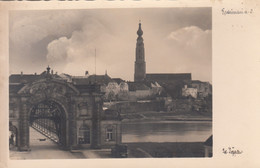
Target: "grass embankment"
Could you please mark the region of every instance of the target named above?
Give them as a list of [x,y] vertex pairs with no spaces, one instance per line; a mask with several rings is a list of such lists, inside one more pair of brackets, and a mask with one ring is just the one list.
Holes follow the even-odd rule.
[[126,143],[128,146],[128,153],[129,153],[128,157],[131,158],[140,158],[153,157],[162,158],[181,157],[204,157],[204,149],[203,142],[178,142],[170,143],[172,142],[158,143],[154,143],[150,142],[152,143]]

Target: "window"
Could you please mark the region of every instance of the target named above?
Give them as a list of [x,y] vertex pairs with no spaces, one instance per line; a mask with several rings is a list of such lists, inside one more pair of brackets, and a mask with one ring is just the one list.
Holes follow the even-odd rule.
[[107,130],[106,136],[107,135],[106,137],[108,141],[111,141],[113,138],[113,129],[109,128]]
[[110,127],[106,128],[106,141],[114,141],[114,131],[113,127]]
[[90,128],[85,124],[83,124],[79,129],[78,143],[81,144],[90,144]]

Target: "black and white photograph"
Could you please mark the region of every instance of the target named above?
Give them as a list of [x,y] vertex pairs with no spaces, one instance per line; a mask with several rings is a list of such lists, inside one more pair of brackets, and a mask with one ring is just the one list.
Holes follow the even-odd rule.
[[213,156],[212,107],[212,55],[212,7],[172,7],[170,8],[124,8],[47,10],[15,10],[9,11],[9,156],[11,160],[52,159],[126,158],[205,158]]
[[244,0],[233,1],[215,0],[208,1],[204,0],[142,0],[138,1],[126,0],[87,0],[70,2],[52,1],[48,2],[10,1],[0,2],[0,133],[0,168],[60,168],[79,168],[83,167],[104,168],[149,168],[166,168],[179,167],[186,168],[243,167],[254,168],[260,165],[259,155],[260,145],[259,129],[260,71],[260,2]]

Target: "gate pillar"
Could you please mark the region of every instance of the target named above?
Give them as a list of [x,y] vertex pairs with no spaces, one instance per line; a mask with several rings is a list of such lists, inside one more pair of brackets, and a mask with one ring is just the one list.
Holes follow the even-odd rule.
[[19,124],[20,130],[20,139],[19,137],[20,143],[18,144],[20,144],[18,148],[21,151],[30,151],[29,140],[29,129],[28,112],[28,106],[26,102],[25,101],[21,101],[21,105],[20,120]]
[[70,138],[69,138],[71,143],[70,144],[70,149],[78,149],[77,138],[77,124],[76,120],[77,116],[76,109],[76,103],[77,102],[74,101],[70,102],[70,116],[71,114],[70,121]]

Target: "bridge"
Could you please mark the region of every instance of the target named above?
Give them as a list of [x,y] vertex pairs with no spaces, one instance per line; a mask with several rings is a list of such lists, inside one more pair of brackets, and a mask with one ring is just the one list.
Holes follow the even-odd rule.
[[50,73],[50,67],[40,75],[32,74],[12,74],[9,78],[9,122],[10,142],[17,147],[18,151],[30,151],[30,133],[29,128],[30,126],[58,144],[63,149],[86,149],[90,148],[94,149],[101,148],[106,148],[121,143],[121,121],[119,113],[108,113],[103,110],[103,102],[102,97],[103,93],[101,93],[98,85],[94,83],[85,83],[77,84],[63,78],[59,75]]

